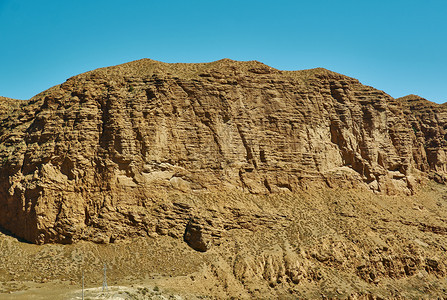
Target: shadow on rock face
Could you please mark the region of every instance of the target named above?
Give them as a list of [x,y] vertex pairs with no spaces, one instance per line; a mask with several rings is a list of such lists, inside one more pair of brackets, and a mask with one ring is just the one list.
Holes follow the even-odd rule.
[[12,232],[8,230],[3,227],[0,226],[0,233],[14,238],[18,241],[23,243],[32,244],[31,242],[23,238],[16,235]]
[[196,219],[191,219],[188,223],[185,230],[184,237],[184,241],[192,248],[197,251],[206,252],[211,247],[211,241],[207,240],[203,225]]

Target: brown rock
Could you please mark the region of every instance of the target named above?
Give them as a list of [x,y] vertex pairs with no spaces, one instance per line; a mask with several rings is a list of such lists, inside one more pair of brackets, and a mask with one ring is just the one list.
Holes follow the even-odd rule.
[[201,252],[205,252],[209,249],[211,245],[211,241],[207,237],[204,229],[203,224],[198,223],[197,220],[192,219],[188,223],[185,230],[184,237],[184,241],[193,249]]
[[[190,195],[241,192],[260,195],[281,192],[291,192],[319,186],[368,189],[379,193],[396,194],[410,194],[427,175],[443,182],[446,173],[445,134],[446,107],[408,98],[396,100],[383,92],[363,85],[355,79],[323,69],[296,71],[279,71],[255,61],[239,62],[227,59],[205,64],[169,64],[145,59],[113,67],[100,69],[76,76],[26,101],[0,98],[0,103],[5,109],[0,115],[0,226],[34,243],[57,242],[70,243],[80,239],[107,241],[132,236],[162,234],[180,237],[194,210],[204,209],[196,202],[187,210],[171,204]],[[215,214],[217,219],[233,216],[216,231],[236,228],[257,229],[251,222],[240,223],[234,215],[234,210],[220,206]],[[200,235],[201,231],[190,227],[191,235]],[[246,215],[247,220],[257,220],[253,215]],[[268,222],[260,222],[261,226],[270,226]]]

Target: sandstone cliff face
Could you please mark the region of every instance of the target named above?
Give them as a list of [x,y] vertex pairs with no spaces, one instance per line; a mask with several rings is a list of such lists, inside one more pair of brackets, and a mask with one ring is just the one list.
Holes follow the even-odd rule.
[[447,158],[447,107],[445,104],[441,105],[434,103],[415,95],[411,95],[397,99],[401,103],[408,121],[416,136],[413,143],[413,149],[416,167],[420,170],[431,173],[430,174],[436,181],[445,183],[446,179],[445,175],[447,172],[446,166]]
[[214,192],[265,194],[294,191],[321,186],[368,189],[387,194],[412,193],[426,174],[431,173],[442,179],[446,171],[445,156],[445,110],[441,107],[423,103],[423,110],[416,107],[411,99],[396,100],[383,92],[363,85],[354,79],[323,69],[288,72],[276,70],[256,61],[242,62],[223,60],[206,64],[166,64],[146,59],[114,67],[100,69],[76,76],[24,102],[0,99],[0,103],[8,109],[0,115],[0,225],[29,241],[37,243],[54,242],[69,243],[81,239],[107,242],[127,236],[163,234],[181,238],[186,230],[185,239],[200,250],[207,250],[207,243],[202,240],[204,236],[215,237],[229,228],[244,228],[240,216],[246,214],[245,224],[256,224],[260,227],[280,226],[286,215],[264,214],[256,206],[241,213],[235,201],[213,209],[205,205],[204,195]]

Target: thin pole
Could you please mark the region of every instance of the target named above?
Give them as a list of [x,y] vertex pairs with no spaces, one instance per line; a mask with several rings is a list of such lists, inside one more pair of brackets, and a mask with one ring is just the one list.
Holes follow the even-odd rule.
[[82,271],[82,300],[84,300],[84,271]]
[[104,293],[105,289],[107,292],[108,288],[107,283],[106,272],[107,266],[106,268],[106,263],[104,263],[104,273],[103,286],[102,290]]

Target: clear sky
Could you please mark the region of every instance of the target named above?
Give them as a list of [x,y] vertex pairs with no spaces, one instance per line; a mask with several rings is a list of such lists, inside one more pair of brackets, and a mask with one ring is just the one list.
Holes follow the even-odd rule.
[[225,58],[237,60],[257,60],[281,70],[295,70],[322,67],[359,79],[363,83],[385,91],[395,98],[414,93],[437,103],[447,102],[447,0],[370,1],[326,0],[271,0],[267,1],[235,0],[164,0],[0,0],[0,95],[13,98],[26,99],[77,74],[97,68],[114,65],[143,58],[149,58],[165,62],[207,62]]

